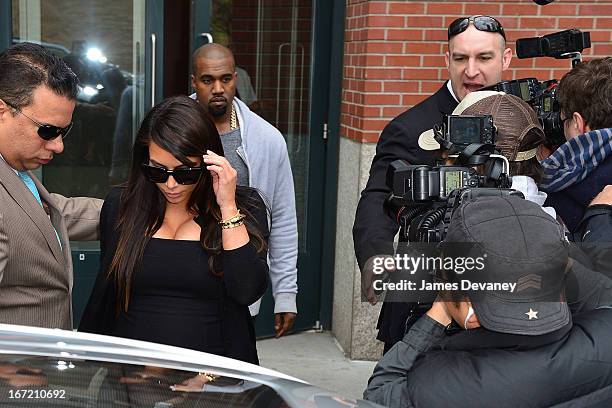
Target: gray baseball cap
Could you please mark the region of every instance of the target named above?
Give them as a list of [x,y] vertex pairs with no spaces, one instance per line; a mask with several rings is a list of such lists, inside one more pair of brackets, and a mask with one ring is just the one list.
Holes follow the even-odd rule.
[[571,314],[566,302],[564,293],[566,269],[569,261],[569,244],[564,235],[562,227],[537,204],[518,197],[481,197],[463,204],[455,211],[442,247],[457,243],[469,243],[477,254],[483,254],[486,260],[484,269],[464,274],[463,278],[476,282],[509,282],[517,284],[513,292],[506,290],[468,290],[467,295],[482,326],[487,329],[499,332],[526,335],[541,335],[560,329],[571,322]]

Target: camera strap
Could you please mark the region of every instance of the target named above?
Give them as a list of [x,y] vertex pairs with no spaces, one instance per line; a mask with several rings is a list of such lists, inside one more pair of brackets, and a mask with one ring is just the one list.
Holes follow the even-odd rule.
[[459,162],[463,165],[472,166],[485,164],[488,161],[490,154],[494,153],[495,146],[491,144],[486,144],[474,143],[469,145],[460,151],[458,156]]
[[434,138],[439,144],[441,149],[450,151],[454,148],[454,144],[448,141],[444,138],[444,130],[442,125],[438,124],[436,124],[433,128]]
[[505,188],[509,187],[509,182],[508,175],[504,172],[504,168],[503,163],[499,160],[495,158],[491,158],[484,164],[484,171],[489,181],[493,181],[496,187]]

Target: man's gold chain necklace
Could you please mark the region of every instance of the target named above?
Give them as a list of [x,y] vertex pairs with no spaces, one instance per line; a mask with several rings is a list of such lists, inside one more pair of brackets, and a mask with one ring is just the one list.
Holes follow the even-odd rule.
[[230,130],[232,131],[238,128],[238,124],[237,115],[234,107],[232,103],[230,117]]

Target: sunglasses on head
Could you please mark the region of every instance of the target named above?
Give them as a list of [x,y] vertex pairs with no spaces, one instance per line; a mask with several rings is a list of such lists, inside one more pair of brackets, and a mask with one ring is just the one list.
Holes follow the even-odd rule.
[[474,27],[480,31],[495,33],[499,33],[506,40],[505,33],[501,24],[495,18],[488,16],[469,16],[471,17],[458,18],[451,23],[448,29],[448,37],[449,41],[453,37],[465,31],[469,27],[470,22],[474,24]]
[[5,101],[6,105],[16,110],[16,111],[24,116],[36,125],[38,126],[37,134],[45,141],[49,141],[61,136],[63,138],[65,138],[73,127],[73,121],[67,126],[63,128],[47,124],[42,124],[24,113],[21,109]]
[[147,164],[142,164],[142,169],[146,177],[151,181],[155,183],[166,183],[170,175],[172,176],[178,184],[189,185],[197,183],[199,180],[205,167],[201,166],[197,167],[188,167],[171,170]]

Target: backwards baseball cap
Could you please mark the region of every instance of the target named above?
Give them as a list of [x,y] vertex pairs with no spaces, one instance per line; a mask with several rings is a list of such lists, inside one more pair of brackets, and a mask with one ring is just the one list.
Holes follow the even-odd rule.
[[[478,91],[467,94],[451,114],[456,115],[493,115],[493,123],[497,130],[496,147],[510,161],[524,161],[535,157],[537,148],[545,139],[544,132],[534,111],[529,105],[520,98],[503,92],[489,91]],[[440,149],[440,144],[435,140],[433,128],[424,132],[419,136],[418,143],[423,150],[435,150]]]
[[570,311],[564,299],[566,267],[569,261],[569,245],[559,224],[535,203],[515,196],[499,197],[481,197],[465,203],[457,209],[450,222],[448,232],[442,247],[450,246],[454,243],[466,243],[472,246],[471,255],[478,253],[485,258],[483,270],[472,270],[463,274],[461,279],[468,279],[472,282],[508,282],[517,284],[514,290],[477,290],[472,287],[466,293],[482,326],[487,329],[499,332],[524,335],[541,335],[560,329],[571,322]]

